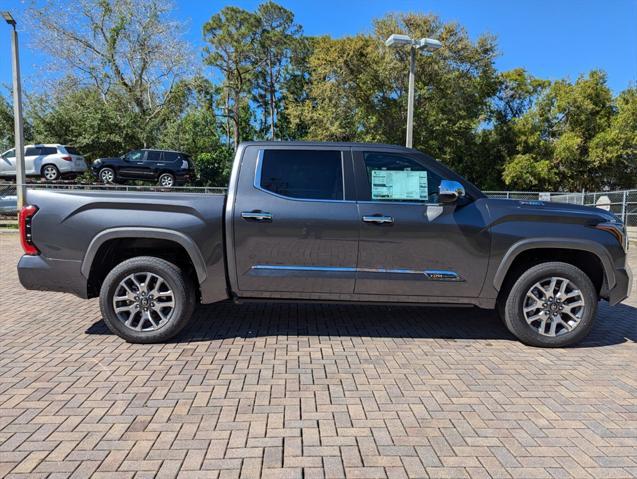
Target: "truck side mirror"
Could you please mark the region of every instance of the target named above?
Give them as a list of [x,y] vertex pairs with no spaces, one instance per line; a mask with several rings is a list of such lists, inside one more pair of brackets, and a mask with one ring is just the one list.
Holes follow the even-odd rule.
[[439,187],[439,199],[441,203],[452,203],[465,196],[465,190],[462,184],[456,181],[450,180],[442,180]]

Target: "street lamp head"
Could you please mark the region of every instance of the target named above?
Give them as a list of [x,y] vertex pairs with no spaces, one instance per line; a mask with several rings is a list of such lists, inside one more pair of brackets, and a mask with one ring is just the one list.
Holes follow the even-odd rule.
[[385,43],[386,46],[396,48],[405,46],[409,46],[413,45],[413,40],[408,35],[400,34],[391,34],[387,39]]
[[440,41],[429,38],[422,38],[418,40],[413,40],[410,36],[403,34],[393,34],[388,37],[385,43],[386,47],[401,48],[399,47],[409,46],[428,51],[434,51],[441,48],[442,44]]
[[2,11],[1,14],[7,23],[15,27],[16,23],[15,19],[12,16],[9,11]]
[[437,50],[442,47],[442,43],[439,41],[434,39],[428,38],[422,38],[416,43],[418,43],[418,47],[419,49],[423,49],[429,51],[433,51]]

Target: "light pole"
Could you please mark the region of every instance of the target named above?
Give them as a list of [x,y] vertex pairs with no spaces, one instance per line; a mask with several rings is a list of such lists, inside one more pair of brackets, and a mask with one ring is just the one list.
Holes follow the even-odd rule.
[[23,124],[20,75],[18,44],[18,36],[16,28],[16,21],[8,11],[3,11],[1,14],[7,23],[12,26],[12,60],[13,82],[13,96],[14,116],[15,138],[16,168],[17,209],[20,210],[25,202],[25,183],[24,142]]
[[409,76],[408,99],[407,121],[406,142],[406,147],[411,148],[413,144],[413,123],[415,87],[416,54],[417,50],[432,51],[439,49],[442,45],[440,41],[428,38],[417,39],[413,39],[407,35],[401,34],[393,34],[385,41],[386,47],[398,48],[408,46],[410,47],[410,63]]

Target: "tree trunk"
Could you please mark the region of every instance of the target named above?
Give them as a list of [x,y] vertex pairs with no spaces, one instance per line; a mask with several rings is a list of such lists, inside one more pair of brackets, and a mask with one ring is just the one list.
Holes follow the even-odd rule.
[[234,131],[234,150],[236,151],[238,147],[240,140],[240,133],[239,129],[240,127],[239,123],[240,117],[240,93],[236,90],[234,97],[233,111]]
[[230,104],[229,106],[230,100],[230,93],[228,88],[226,86],[225,107],[225,118],[226,140],[226,144],[229,145],[230,143]]
[[267,136],[268,124],[268,112],[267,87],[263,87],[263,96],[260,100],[262,112],[262,133],[265,138]]
[[271,58],[268,58],[269,85],[269,98],[270,120],[270,132],[271,140],[275,140],[275,96],[274,87],[273,74],[271,62]]

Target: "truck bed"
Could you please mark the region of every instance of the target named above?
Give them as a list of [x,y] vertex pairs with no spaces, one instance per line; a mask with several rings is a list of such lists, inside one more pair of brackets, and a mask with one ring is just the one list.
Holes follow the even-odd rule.
[[[125,242],[127,232],[134,230],[149,238],[164,238],[178,241],[191,258],[202,287],[202,301],[206,301],[206,282],[218,280],[226,282],[223,255],[223,218],[226,195],[210,193],[119,191],[66,190],[56,189],[28,189],[26,202],[39,208],[32,221],[32,233],[41,255],[26,257],[23,261],[33,263],[33,271],[37,271],[43,262],[48,263],[55,262],[56,269],[69,272],[64,279],[57,275],[50,277],[29,277],[28,267],[23,274],[23,279],[28,283],[32,281],[50,289],[63,291],[70,290],[81,297],[90,297],[96,294],[86,286],[92,260],[104,253],[103,246],[105,242],[116,239]],[[219,276],[215,280],[209,276]]]

